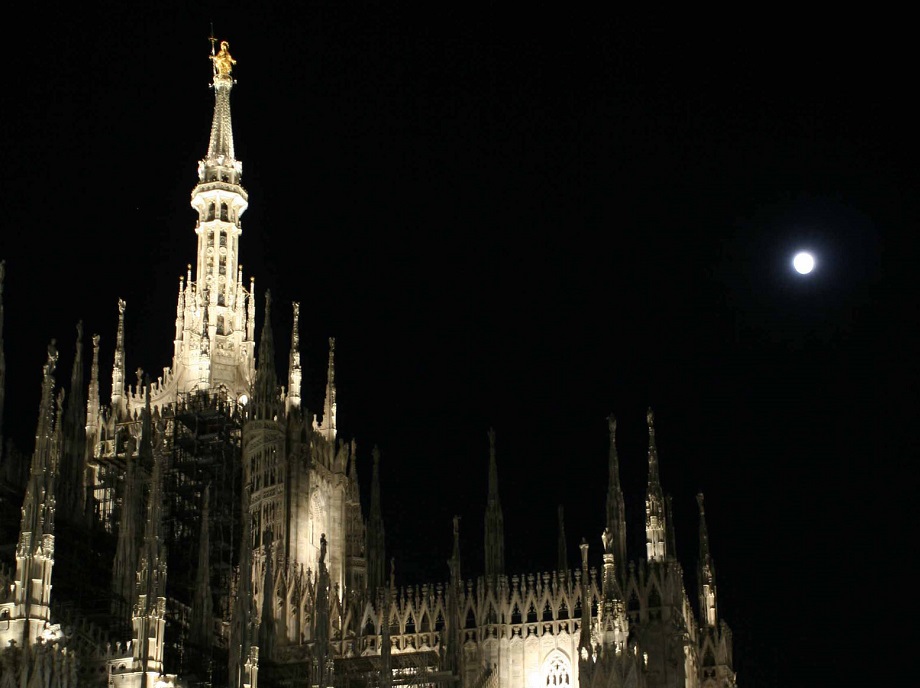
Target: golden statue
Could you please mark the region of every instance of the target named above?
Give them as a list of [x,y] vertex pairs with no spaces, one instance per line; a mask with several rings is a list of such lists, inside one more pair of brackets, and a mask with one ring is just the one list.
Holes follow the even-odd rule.
[[225,40],[220,42],[220,49],[218,53],[210,57],[214,66],[215,71],[217,78],[229,77],[231,73],[233,65],[237,62],[229,53],[229,42]]

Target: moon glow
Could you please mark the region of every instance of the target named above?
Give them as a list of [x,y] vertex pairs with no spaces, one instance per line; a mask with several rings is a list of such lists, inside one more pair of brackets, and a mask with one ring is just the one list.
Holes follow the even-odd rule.
[[793,268],[800,274],[808,274],[814,269],[815,263],[814,257],[810,253],[804,252],[798,252],[793,259]]

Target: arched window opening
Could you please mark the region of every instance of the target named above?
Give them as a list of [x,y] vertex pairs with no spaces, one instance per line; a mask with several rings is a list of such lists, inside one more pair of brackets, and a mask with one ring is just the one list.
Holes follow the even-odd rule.
[[522,614],[519,607],[515,605],[512,611],[511,618],[511,624],[518,624],[522,623]]
[[568,661],[560,654],[555,654],[547,661],[544,672],[546,686],[571,686],[571,673]]
[[472,608],[470,608],[466,616],[466,620],[464,628],[467,629],[474,629],[476,626],[475,617]]
[[527,614],[527,623],[535,623],[537,620],[537,613],[535,608],[532,603]]

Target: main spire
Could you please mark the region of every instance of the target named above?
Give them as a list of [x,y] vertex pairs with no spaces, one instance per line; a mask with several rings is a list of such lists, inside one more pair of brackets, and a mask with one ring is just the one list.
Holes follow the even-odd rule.
[[215,94],[215,105],[207,154],[199,167],[199,178],[201,182],[218,181],[226,181],[237,185],[242,172],[242,164],[235,159],[230,103],[230,92],[235,82],[231,76],[232,68],[237,62],[229,53],[229,43],[225,40],[220,42],[220,51],[210,56],[213,68],[213,79],[212,84]]

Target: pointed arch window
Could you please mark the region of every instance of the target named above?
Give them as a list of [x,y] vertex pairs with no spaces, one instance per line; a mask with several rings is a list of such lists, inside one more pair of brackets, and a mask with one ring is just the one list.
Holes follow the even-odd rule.
[[571,686],[571,668],[568,659],[560,652],[556,651],[550,655],[544,665],[544,686],[559,687]]

